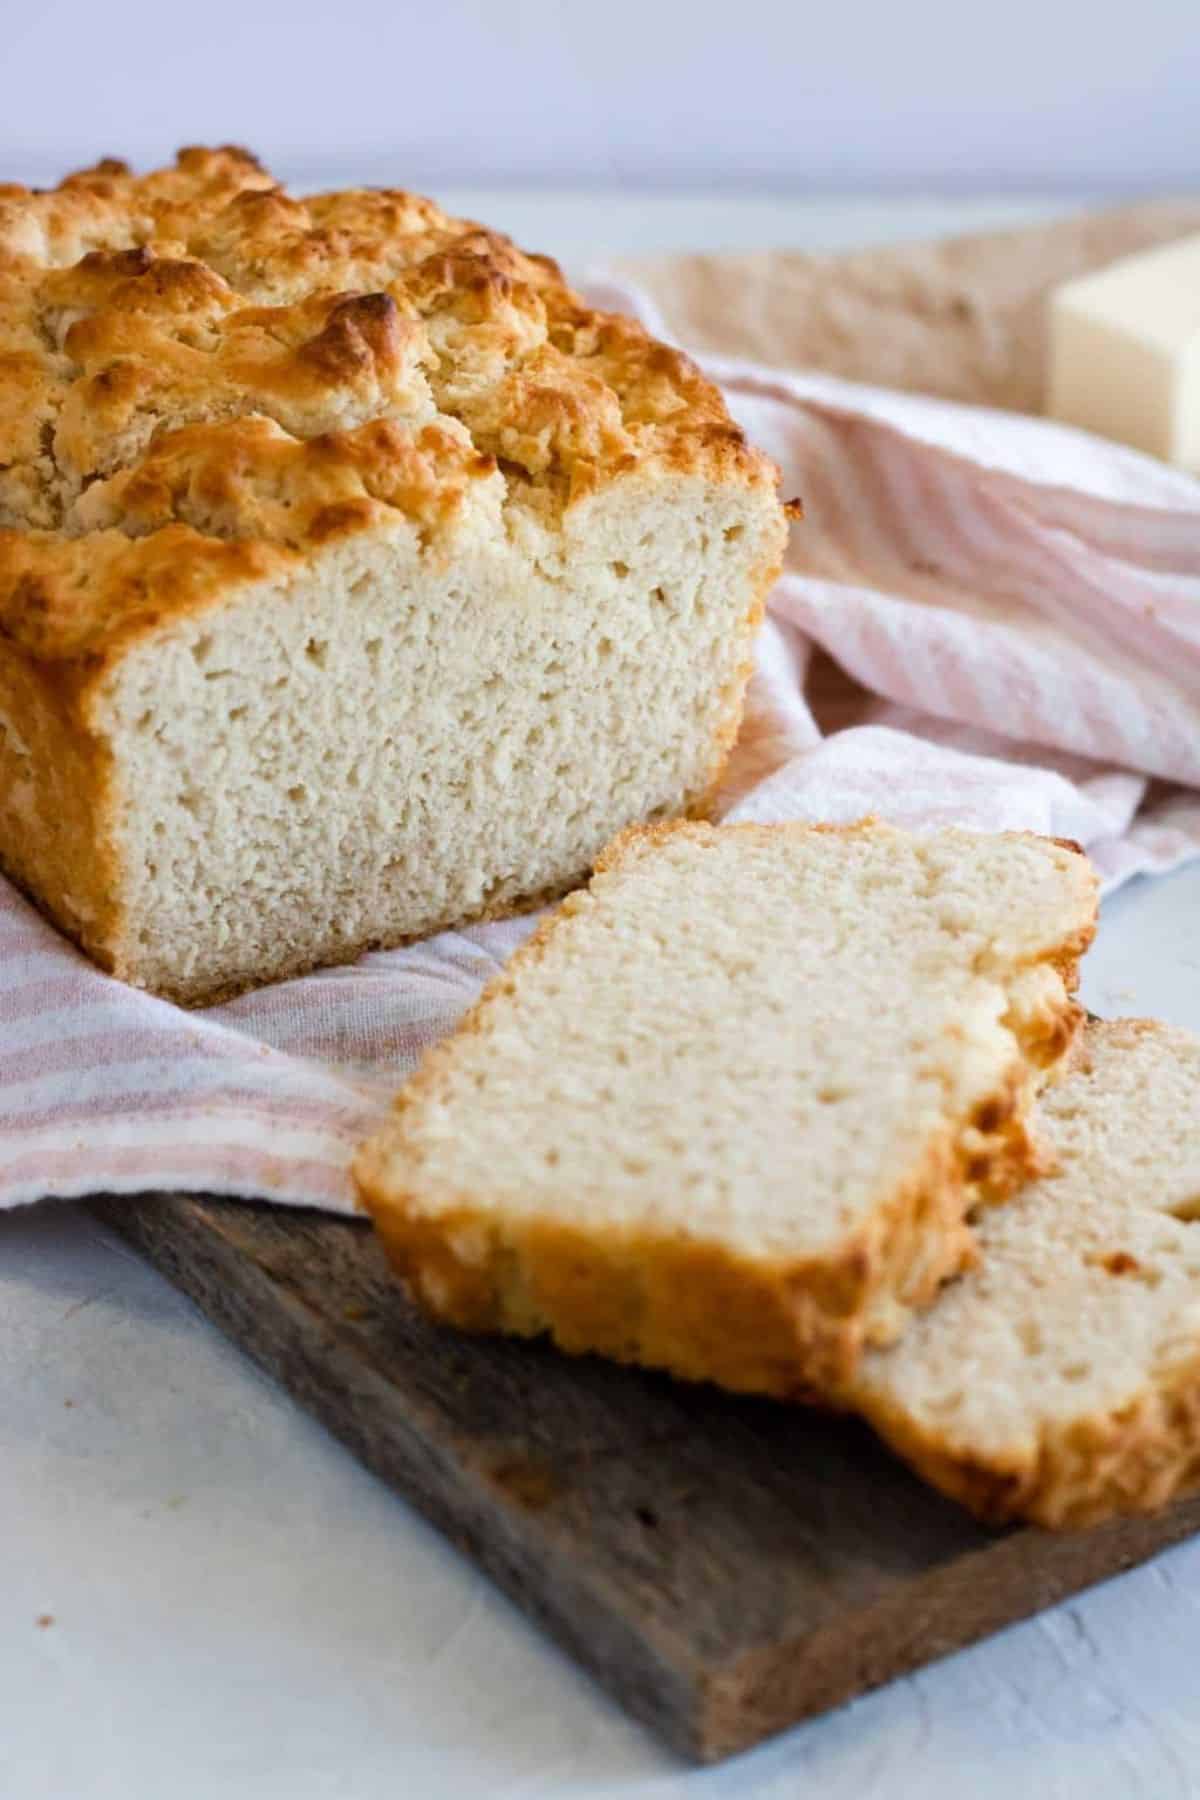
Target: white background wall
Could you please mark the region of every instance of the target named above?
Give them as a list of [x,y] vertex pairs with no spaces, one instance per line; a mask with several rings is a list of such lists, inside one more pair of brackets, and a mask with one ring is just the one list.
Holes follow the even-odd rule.
[[186,140],[244,140],[298,175],[312,169],[431,187],[453,183],[720,185],[822,190],[1123,190],[1200,185],[1200,0],[818,0],[424,0],[417,6],[398,0],[189,0],[0,0],[0,177],[38,179],[112,149],[145,163]]

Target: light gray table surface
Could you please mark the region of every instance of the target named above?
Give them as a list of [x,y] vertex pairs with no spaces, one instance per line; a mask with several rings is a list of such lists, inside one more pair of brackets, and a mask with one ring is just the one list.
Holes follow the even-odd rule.
[[[0,1218],[0,1794],[7,1800],[479,1800],[619,1796],[621,1800],[961,1799],[1168,1800],[1200,1794],[1200,1716],[1193,1673],[1200,1658],[1200,1542],[1179,1547],[1146,1566],[712,1771],[687,1771],[623,1716],[468,1565],[207,1325],[175,1291],[73,1207],[55,1204]],[[448,199],[580,261],[591,251],[789,243],[832,247],[1044,215],[1053,208],[1024,200],[977,205],[641,199],[475,194]],[[1110,899],[1084,977],[1084,1000],[1100,1014],[1151,1013],[1200,1030],[1200,865],[1133,885]]]

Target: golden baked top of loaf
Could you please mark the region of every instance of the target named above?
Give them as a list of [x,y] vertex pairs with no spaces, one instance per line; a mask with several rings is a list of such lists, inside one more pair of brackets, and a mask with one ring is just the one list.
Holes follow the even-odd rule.
[[501,530],[506,509],[523,508],[552,523],[571,502],[631,472],[696,472],[743,484],[774,486],[774,465],[747,446],[716,390],[683,354],[653,341],[636,322],[587,309],[548,259],[523,253],[507,239],[400,190],[354,190],[299,199],[287,194],[245,150],[183,149],[174,167],[138,177],[109,159],[45,192],[0,185],[0,633],[45,660],[84,657],[227,584],[285,569],[331,538],[404,516],[426,545],[450,533],[468,505],[482,506]]

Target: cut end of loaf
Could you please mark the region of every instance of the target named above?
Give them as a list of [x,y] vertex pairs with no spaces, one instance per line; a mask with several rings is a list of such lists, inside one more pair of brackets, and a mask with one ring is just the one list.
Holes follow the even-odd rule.
[[[1082,857],[1039,840],[950,833],[923,840],[869,822],[852,828],[678,826],[626,834],[604,857],[590,891],[573,896],[509,965],[453,1038],[435,1050],[399,1101],[393,1123],[361,1152],[355,1167],[364,1200],[396,1267],[428,1310],[461,1328],[551,1335],[565,1350],[592,1351],[741,1389],[791,1397],[840,1394],[867,1343],[888,1343],[974,1255],[967,1215],[978,1202],[999,1199],[1041,1165],[1027,1119],[1034,1090],[1071,1041],[1079,1016],[1058,970],[1076,958],[1094,924],[1095,881]],[[1023,918],[1013,912],[1014,884],[1042,889]],[[916,1042],[901,1021],[910,1006],[918,1021]]]
[[747,443],[718,390],[684,354],[652,340],[635,320],[590,310],[549,260],[400,189],[290,196],[249,156],[228,149],[182,151],[174,167],[139,176],[109,160],[42,193],[6,187],[0,203],[0,866],[101,964],[129,982],[194,1005],[462,923],[512,912],[583,881],[603,845],[626,824],[701,812],[737,731],[755,629],[787,535],[776,467]]
[[11,732],[0,734],[0,861],[66,930],[119,978],[188,1004],[207,1004],[246,988],[554,898],[584,880],[610,837],[632,821],[703,813],[737,731],[756,627],[779,554],[779,510],[753,494],[675,482],[609,492],[583,509],[569,546],[547,533],[530,546],[484,535],[447,563],[425,558],[401,529],[333,544],[290,583],[253,587],[213,610],[179,620],[126,654],[91,699],[91,739],[76,730],[66,782],[67,726],[46,718],[46,686],[34,670],[15,694]]

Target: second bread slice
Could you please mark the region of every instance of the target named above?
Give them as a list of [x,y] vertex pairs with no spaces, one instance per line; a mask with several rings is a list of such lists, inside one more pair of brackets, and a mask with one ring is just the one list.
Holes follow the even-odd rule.
[[1095,924],[1095,879],[1074,849],[1038,837],[946,831],[921,837],[869,822],[851,828],[686,826],[630,833],[613,846],[588,890],[571,897],[506,969],[452,1039],[435,1049],[399,1101],[391,1124],[360,1153],[355,1173],[389,1255],[432,1312],[464,1328],[550,1334],[564,1348],[638,1361],[741,1389],[784,1395],[835,1391],[853,1371],[864,1343],[887,1343],[973,1254],[966,1214],[978,1199],[1001,1197],[1038,1166],[1026,1123],[1034,1090],[1071,1041],[1079,1017],[1068,991]]
[[1148,1512],[1200,1482],[1200,1038],[1159,1023],[1128,1020],[1088,1025],[1070,1074],[1045,1098],[1044,1113],[1055,1151],[1054,1171],[981,1220],[979,1266],[948,1290],[894,1349],[864,1357],[854,1399],[884,1437],[926,1478],[992,1523],[1023,1517],[1052,1528],[1086,1526],[1118,1513]]

